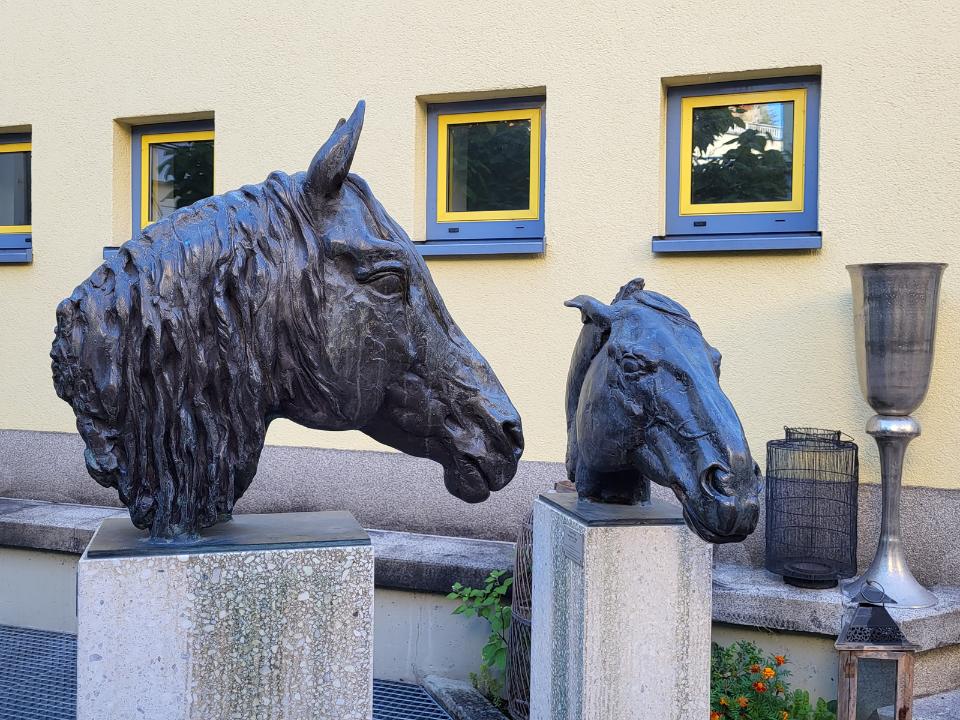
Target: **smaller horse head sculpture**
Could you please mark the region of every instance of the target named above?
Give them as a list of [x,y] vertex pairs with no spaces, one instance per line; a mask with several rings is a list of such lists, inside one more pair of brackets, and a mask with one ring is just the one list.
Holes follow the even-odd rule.
[[188,538],[229,515],[254,476],[270,421],[284,417],[312,429],[358,430],[401,451],[442,463],[447,490],[467,502],[480,502],[512,480],[523,446],[520,418],[490,366],[454,323],[417,250],[360,177],[348,173],[361,133],[364,108],[362,101],[348,121],[342,120],[304,173],[274,173],[263,183],[199,201],[164,218],[127,243],[60,304],[51,356],[56,391],[75,411],[89,473],[102,485],[116,488],[135,525],[161,540]]
[[566,410],[568,433],[567,471],[581,498],[610,503],[633,504],[650,502],[650,481],[672,489],[681,503],[687,524],[705,540],[715,543],[742,541],[757,525],[762,475],[751,454],[737,413],[719,386],[720,353],[705,340],[699,327],[683,307],[663,295],[645,290],[642,278],[624,285],[610,306],[584,295],[564,303],[581,310],[584,325],[574,353],[568,377]]

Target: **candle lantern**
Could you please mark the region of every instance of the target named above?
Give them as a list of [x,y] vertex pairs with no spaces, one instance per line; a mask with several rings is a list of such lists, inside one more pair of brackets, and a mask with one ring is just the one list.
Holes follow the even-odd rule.
[[[886,716],[886,710],[892,708],[895,720],[911,720],[914,678],[914,660],[918,646],[908,641],[895,621],[883,606],[869,602],[860,602],[845,625],[835,645],[839,655],[838,704],[837,720],[859,720]],[[861,597],[875,592],[878,601],[886,596],[882,591],[864,587]]]
[[827,588],[836,586],[839,579],[856,575],[858,465],[858,449],[856,444],[842,438],[840,431],[811,428],[786,428],[786,438],[767,442],[765,569],[782,576],[788,584],[806,588]]

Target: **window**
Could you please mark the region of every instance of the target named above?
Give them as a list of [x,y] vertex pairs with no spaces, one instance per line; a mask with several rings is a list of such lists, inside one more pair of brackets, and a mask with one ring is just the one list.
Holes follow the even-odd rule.
[[212,122],[174,123],[136,127],[133,132],[132,179],[133,234],[138,235],[143,228],[171,214],[178,209],[214,194],[214,132]]
[[654,251],[799,249],[820,248],[821,242],[817,216],[817,189],[819,109],[819,78],[800,78],[671,88],[668,92],[666,156],[666,235],[653,238]]
[[32,261],[31,172],[32,145],[30,134],[0,134],[0,263],[23,263]]
[[417,244],[423,255],[444,255],[541,253],[544,245],[543,179],[544,174],[544,97],[505,100],[466,102],[428,106],[427,208],[427,242]]

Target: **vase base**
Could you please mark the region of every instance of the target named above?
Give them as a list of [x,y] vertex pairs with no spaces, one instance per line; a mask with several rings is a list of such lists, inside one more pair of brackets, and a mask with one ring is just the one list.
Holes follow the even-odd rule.
[[937,597],[918,582],[907,569],[905,575],[886,572],[874,572],[872,567],[864,574],[844,584],[842,588],[845,599],[852,604],[860,602],[892,606],[899,608],[917,609],[935,606],[938,601]]

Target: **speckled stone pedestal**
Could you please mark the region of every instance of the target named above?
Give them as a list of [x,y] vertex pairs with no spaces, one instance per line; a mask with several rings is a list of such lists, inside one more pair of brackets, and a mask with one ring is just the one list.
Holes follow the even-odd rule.
[[685,527],[680,512],[667,504],[644,507],[616,506],[579,501],[573,492],[540,496],[534,506],[534,541],[531,700],[531,720],[694,720],[708,717],[711,622],[711,548]]
[[348,512],[320,512],[239,516],[206,532],[202,540],[190,545],[153,545],[125,518],[105,519],[81,558],[78,569],[78,601],[77,720],[301,720],[369,720],[372,716],[372,686],[374,561],[369,537]]

